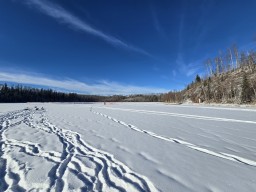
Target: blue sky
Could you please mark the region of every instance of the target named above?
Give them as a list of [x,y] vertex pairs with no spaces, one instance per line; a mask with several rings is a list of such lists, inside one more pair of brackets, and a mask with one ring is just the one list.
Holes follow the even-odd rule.
[[254,46],[253,39],[256,35],[256,0],[250,0],[165,0],[158,1],[154,0],[110,0],[106,1],[100,0],[91,1],[79,0],[74,1],[66,0],[1,0],[0,5],[0,82],[20,83],[38,87],[48,87],[63,91],[74,91],[79,93],[107,95],[112,94],[157,93],[182,89],[193,80],[196,74],[203,74],[205,69],[203,63],[207,58],[215,56],[220,50],[224,51],[235,42],[240,49]]

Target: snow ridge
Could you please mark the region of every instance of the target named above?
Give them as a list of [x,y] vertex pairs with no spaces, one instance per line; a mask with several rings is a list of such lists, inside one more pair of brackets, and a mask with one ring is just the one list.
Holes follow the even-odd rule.
[[[79,133],[68,130],[62,129],[50,123],[45,115],[45,110],[36,108],[34,109],[26,109],[8,113],[0,116],[0,168],[0,191],[31,191],[35,190],[50,191],[72,191],[69,187],[68,174],[71,173],[77,177],[84,185],[75,191],[130,191],[153,192],[158,191],[150,181],[145,177],[133,171],[128,167],[114,158],[111,154],[102,151],[92,147],[82,140]],[[33,129],[48,133],[53,134],[58,138],[63,147],[62,153],[55,151],[44,151],[40,144],[27,141],[20,141],[6,137],[6,131],[22,124],[28,126]],[[54,164],[54,165],[48,173],[48,181],[43,183],[32,184],[27,182],[27,172],[30,170],[25,167],[27,166],[22,166],[18,159],[13,159],[9,153],[18,148],[20,152],[33,157],[42,158]],[[37,188],[36,186],[41,186]]]
[[[99,115],[106,118],[111,120],[124,126],[125,127],[140,133],[142,133],[155,138],[158,139],[165,141],[174,143],[182,145],[186,147],[200,152],[205,153],[209,155],[216,156],[216,157],[232,161],[245,164],[246,165],[252,166],[256,167],[256,161],[250,160],[245,158],[230,154],[220,152],[216,152],[200,147],[188,142],[180,140],[181,139],[172,138],[156,134],[156,133],[146,130],[140,129],[134,125],[123,122],[105,114],[91,110],[94,114]],[[253,122],[248,122],[251,123],[255,123]]]

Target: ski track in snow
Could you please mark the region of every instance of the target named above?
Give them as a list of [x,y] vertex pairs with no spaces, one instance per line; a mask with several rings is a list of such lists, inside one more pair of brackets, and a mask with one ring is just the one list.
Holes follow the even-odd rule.
[[[156,134],[156,133],[146,130],[140,129],[134,125],[123,122],[105,114],[91,110],[94,114],[99,115],[106,118],[111,120],[124,126],[125,127],[137,132],[153,137],[157,139],[182,145],[186,147],[203,153],[214,156],[220,158],[236,162],[245,164],[246,165],[252,166],[256,167],[256,161],[250,160],[245,158],[230,154],[219,152],[212,151],[195,145],[191,143],[185,141],[179,140],[181,139],[172,138]],[[96,107],[99,108],[103,108],[105,107]],[[256,122],[248,122],[251,123],[256,123]],[[106,109],[108,109],[108,108],[104,108]]]
[[[30,156],[42,158],[54,164],[54,165],[48,173],[49,180],[48,184],[40,185],[42,191],[70,191],[68,183],[68,173],[72,173],[85,185],[75,191],[130,191],[151,192],[158,191],[150,181],[146,177],[134,172],[125,165],[117,160],[110,154],[94,148],[83,141],[78,133],[72,131],[59,128],[49,122],[45,116],[45,109],[24,109],[0,115],[0,191],[29,191],[40,190],[35,188],[31,188],[31,186],[26,179],[27,171],[23,169],[17,159],[13,159],[10,154],[15,149],[20,149],[19,153],[23,153]],[[8,129],[11,129],[22,124],[25,124],[31,128],[52,134],[57,136],[63,147],[62,153],[54,151],[43,151],[39,144],[26,141],[20,141],[9,138],[5,134]]]
[[[197,115],[193,115],[178,113],[165,112],[148,110],[143,110],[129,109],[109,107],[96,107],[94,108],[104,109],[117,110],[121,111],[138,113],[145,114],[158,115],[165,116],[178,117],[183,118],[194,119],[210,121],[230,122],[237,123],[243,123],[252,124],[256,124],[256,121],[242,120],[225,118],[213,117]],[[92,109],[91,110],[92,112]]]

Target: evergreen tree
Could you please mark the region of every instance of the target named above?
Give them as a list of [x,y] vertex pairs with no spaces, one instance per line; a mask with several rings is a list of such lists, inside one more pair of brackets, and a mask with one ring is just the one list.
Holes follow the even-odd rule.
[[199,75],[197,73],[196,79],[196,83],[201,82],[201,79]]
[[252,93],[251,90],[249,82],[245,74],[243,76],[242,85],[241,98],[241,102],[243,103],[250,102],[251,100]]
[[210,82],[208,79],[207,86],[207,100],[210,101],[211,99],[211,91]]

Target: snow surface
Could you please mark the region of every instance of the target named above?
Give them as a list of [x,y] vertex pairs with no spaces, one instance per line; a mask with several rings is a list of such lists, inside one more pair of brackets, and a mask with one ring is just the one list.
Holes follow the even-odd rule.
[[217,107],[188,105],[166,105],[162,103],[108,103],[104,105],[100,103],[75,104],[59,103],[29,103],[27,104],[0,104],[0,191],[167,191],[210,191],[214,192],[223,191],[256,191],[256,108]]

